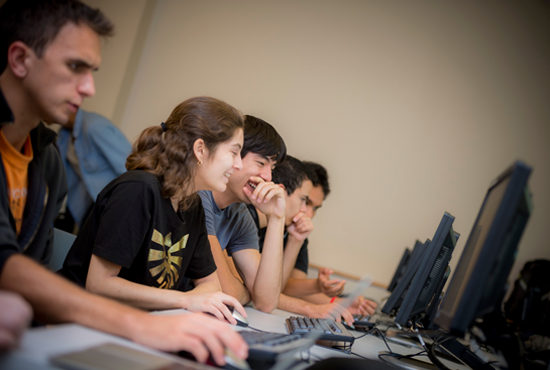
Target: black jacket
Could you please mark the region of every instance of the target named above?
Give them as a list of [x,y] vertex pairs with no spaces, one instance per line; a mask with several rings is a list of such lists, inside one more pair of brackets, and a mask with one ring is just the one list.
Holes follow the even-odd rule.
[[[53,232],[53,222],[59,211],[67,192],[66,175],[59,153],[54,143],[57,134],[40,123],[30,134],[34,156],[28,168],[28,192],[20,234],[16,235],[14,218],[10,212],[6,176],[3,161],[0,154],[0,275],[5,262],[13,253],[21,253],[43,264],[48,264],[52,252]],[[0,89],[0,126],[13,122],[13,115]]]

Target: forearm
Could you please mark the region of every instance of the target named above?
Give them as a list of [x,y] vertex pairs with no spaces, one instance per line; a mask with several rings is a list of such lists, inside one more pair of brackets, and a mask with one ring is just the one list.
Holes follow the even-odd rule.
[[288,283],[296,264],[297,258],[301,248],[304,242],[296,239],[289,234],[287,242],[284,249],[283,258],[283,277],[282,286],[286,287]]
[[156,310],[167,309],[186,308],[186,294],[180,291],[174,290],[156,288],[132,282],[117,276],[105,277],[99,278],[88,275],[86,286],[86,290],[92,293],[101,295],[106,297],[137,308],[145,310]]
[[288,282],[284,288],[283,293],[290,296],[304,298],[302,297],[314,294],[320,293],[319,283],[317,279],[301,279],[289,278]]
[[330,303],[331,300],[332,299],[325,294],[321,293],[317,293],[315,294],[306,295],[300,298],[304,299],[302,300],[316,304],[326,304]]
[[234,297],[243,305],[247,304],[251,298],[248,290],[245,286],[230,270],[228,259],[222,250],[216,237],[212,235],[209,235],[209,239],[213,255],[217,268],[217,273],[222,291],[224,293]]
[[308,317],[312,317],[315,316],[314,311],[312,308],[312,304],[303,300],[293,297],[288,296],[284,294],[280,294],[278,308],[287,311],[291,312]]
[[195,279],[195,287],[192,291],[192,292],[197,293],[211,293],[219,291],[222,291],[222,289],[219,283],[220,282],[211,281],[203,282],[199,282]]
[[223,293],[225,293],[234,297],[243,305],[249,303],[251,299],[249,291],[247,289],[239,279],[234,276],[235,275],[230,274],[226,279],[220,279],[221,284]]
[[268,223],[263,250],[253,288],[251,296],[256,308],[264,312],[270,312],[277,307],[280,293],[282,290],[282,275],[283,253],[284,218],[274,217],[268,218]]
[[0,288],[20,294],[32,307],[37,320],[44,323],[53,323],[74,322],[92,328],[131,339],[135,339],[136,328],[140,326],[140,319],[146,314],[135,309],[87,292],[65,279],[53,273],[25,256],[17,254],[12,256],[6,261],[0,279]]

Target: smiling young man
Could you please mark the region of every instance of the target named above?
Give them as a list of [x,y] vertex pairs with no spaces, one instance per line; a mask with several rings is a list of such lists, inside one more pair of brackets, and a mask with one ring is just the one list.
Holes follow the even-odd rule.
[[[283,189],[271,182],[271,171],[275,165],[284,161],[286,154],[286,147],[283,140],[273,127],[266,122],[253,116],[245,116],[244,141],[242,152],[242,169],[234,172],[230,175],[227,188],[224,192],[199,191],[205,211],[208,236],[216,264],[223,292],[235,297],[244,305],[251,300],[257,309],[266,312],[270,312],[277,307],[282,286],[282,261],[283,255],[282,246],[285,210],[285,199]],[[260,209],[266,216],[267,231],[263,255],[260,257],[256,227],[247,209],[245,204],[252,204]]]
[[53,221],[67,192],[66,177],[59,154],[53,144],[55,133],[45,127],[40,120],[65,124],[82,103],[83,99],[95,93],[92,72],[100,66],[100,36],[110,36],[113,26],[101,13],[75,0],[8,0],[0,9],[0,289],[17,293],[30,304],[38,321],[46,323],[73,322],[127,338],[148,346],[167,351],[188,350],[200,361],[206,361],[210,353],[218,364],[224,364],[224,346],[242,358],[246,357],[247,348],[243,340],[225,324],[202,314],[175,316],[153,316],[141,311],[89,293],[43,267],[51,257]]

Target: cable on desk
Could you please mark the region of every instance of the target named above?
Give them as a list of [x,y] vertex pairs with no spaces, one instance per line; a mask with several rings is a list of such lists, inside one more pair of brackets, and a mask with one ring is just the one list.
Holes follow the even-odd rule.
[[378,332],[379,336],[381,337],[385,344],[389,351],[391,355],[392,354],[394,353],[389,346],[386,340],[385,336],[381,330],[376,327],[375,327],[370,331],[374,331]]
[[354,352],[350,352],[350,354],[358,357],[362,359],[364,359],[368,360],[370,359],[366,357],[358,354]]

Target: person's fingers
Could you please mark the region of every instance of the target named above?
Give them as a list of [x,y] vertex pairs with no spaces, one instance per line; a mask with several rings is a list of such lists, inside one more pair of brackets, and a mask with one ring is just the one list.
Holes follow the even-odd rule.
[[[216,337],[219,339],[222,345],[232,351],[237,356],[242,359],[246,359],[248,355],[248,346],[239,333],[226,326],[223,327],[224,330],[217,330],[215,332]],[[225,329],[230,329],[226,331]]]
[[208,335],[201,338],[209,351],[211,356],[217,364],[221,366],[225,365],[224,352],[225,347],[222,342],[220,338],[215,335]]
[[229,304],[231,306],[240,313],[243,317],[247,317],[247,314],[244,308],[239,301],[235,298],[231,296],[227,295],[225,295],[225,296],[228,301],[223,303]]
[[366,304],[368,304],[370,307],[375,308],[379,305],[375,302],[370,300],[365,300]]
[[259,183],[254,191],[253,196],[255,196],[258,203],[261,203],[265,201],[267,196],[272,191],[279,191],[282,189],[276,185],[272,183],[262,182],[263,183]]
[[346,309],[342,311],[341,315],[344,319],[345,322],[349,325],[353,325],[354,321],[353,315]]
[[299,223],[303,218],[305,216],[303,212],[299,212],[298,214],[294,216],[293,221],[295,223]]
[[338,279],[333,279],[335,280],[329,280],[323,281],[323,286],[327,289],[331,288],[332,287],[342,282]]
[[[238,324],[236,320],[233,316],[230,310],[227,306],[227,305],[220,302],[220,303],[216,305],[216,307],[218,311],[221,315],[220,319],[222,320],[225,318],[230,324],[234,325]],[[216,317],[218,317],[217,314]]]
[[186,335],[184,340],[182,342],[182,348],[186,351],[190,352],[194,356],[196,361],[200,363],[204,363],[208,360],[209,354],[209,350],[200,338],[196,337],[192,335]]
[[8,330],[3,330],[5,329],[0,328],[0,353],[14,348],[17,342],[15,335]]

